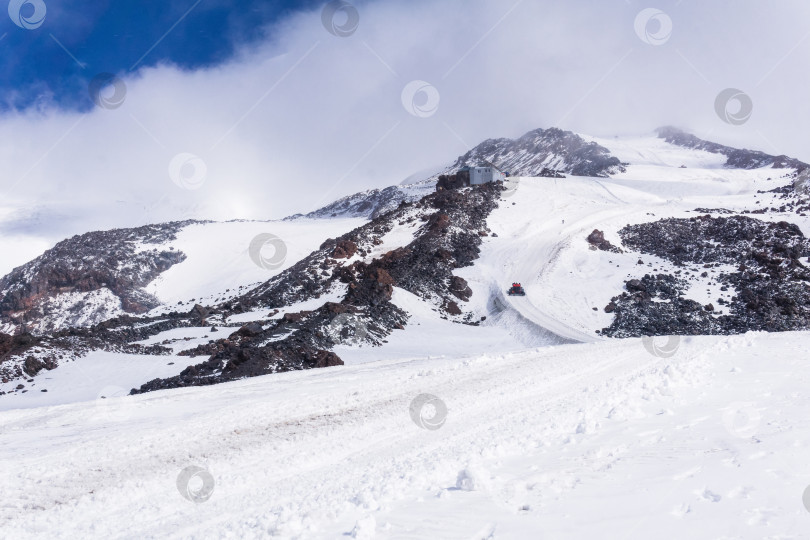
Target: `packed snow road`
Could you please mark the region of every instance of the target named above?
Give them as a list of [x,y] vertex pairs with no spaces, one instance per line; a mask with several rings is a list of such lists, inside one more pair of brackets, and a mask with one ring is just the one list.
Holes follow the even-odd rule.
[[672,358],[656,343],[633,340],[533,349],[502,355],[389,361],[260,377],[233,383],[36,409],[5,411],[0,418],[1,481],[0,529],[6,538],[339,538],[346,534],[361,538],[407,539],[534,538],[802,538],[810,529],[810,514],[802,505],[802,491],[810,484],[807,351],[810,335],[795,334],[681,338]]

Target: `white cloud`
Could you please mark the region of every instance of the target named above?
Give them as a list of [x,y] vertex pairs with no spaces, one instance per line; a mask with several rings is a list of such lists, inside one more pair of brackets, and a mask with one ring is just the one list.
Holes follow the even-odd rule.
[[[3,226],[6,231],[52,241],[87,230],[182,218],[276,218],[313,209],[350,192],[396,183],[415,171],[450,161],[486,137],[517,136],[532,128],[556,126],[594,135],[647,132],[663,124],[677,124],[709,139],[810,159],[803,128],[810,120],[810,109],[805,98],[810,45],[806,28],[810,7],[796,4],[663,2],[659,7],[673,19],[673,35],[660,47],[641,42],[634,30],[635,17],[646,5],[622,1],[554,2],[548,1],[416,0],[407,2],[384,1],[358,4],[361,24],[354,35],[342,39],[325,32],[318,11],[300,13],[268,30],[268,39],[223,66],[189,73],[168,65],[143,70],[126,78],[127,98],[118,110],[98,109],[83,115],[52,110],[6,114],[0,121],[3,206],[14,211]],[[714,96],[729,86],[749,92],[754,102],[754,116],[742,127],[722,123],[714,113]],[[436,87],[441,98],[437,112],[423,119],[409,114],[401,104],[401,90],[412,80],[425,80]],[[208,173],[201,188],[188,192],[171,181],[168,169],[173,156],[187,151],[203,159]]]

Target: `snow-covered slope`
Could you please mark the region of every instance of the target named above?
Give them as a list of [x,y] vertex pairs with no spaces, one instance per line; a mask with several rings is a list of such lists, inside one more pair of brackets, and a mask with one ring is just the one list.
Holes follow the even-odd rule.
[[433,190],[439,175],[456,173],[462,166],[475,166],[485,163],[493,164],[503,171],[508,171],[514,176],[559,176],[563,173],[578,175],[605,177],[624,170],[623,164],[605,148],[586,137],[556,128],[532,130],[518,139],[501,138],[485,140],[448,165],[416,173],[398,185],[382,189],[373,189],[347,196],[305,215],[310,218],[359,217],[374,218],[397,207],[400,203],[416,201]]
[[804,413],[810,396],[806,354],[810,339],[805,333],[742,336],[683,338],[670,358],[658,358],[639,340],[533,349],[518,353],[398,360],[261,377],[217,386],[102,399],[65,406],[3,412],[0,434],[0,521],[8,538],[224,538],[461,538],[689,538],[804,538],[809,520],[801,498],[810,481],[810,421]]
[[[809,421],[806,417],[809,332],[746,332],[748,328],[808,329],[808,209],[801,162],[669,136],[606,139],[583,137],[581,145],[624,164],[610,176],[514,177],[508,184],[439,191],[412,203],[404,199],[373,218],[184,224],[171,232],[147,230],[160,247],[133,240],[120,248],[141,261],[182,253],[139,288],[157,303],[144,317],[111,319],[89,330],[70,330],[41,338],[0,336],[0,359],[13,358],[15,372],[0,382],[0,521],[4,537],[17,538],[135,537],[254,538],[635,538],[704,536],[708,538],[802,538],[807,529]],[[286,242],[287,259],[269,271],[251,261],[247,245],[259,233],[272,233]],[[527,296],[510,298],[504,291],[513,281],[522,282]],[[72,291],[61,291],[59,310],[70,305]],[[359,207],[366,200],[360,195],[339,208]],[[102,306],[108,292],[92,288]],[[92,267],[98,250],[81,260]]]
[[[425,178],[420,178],[420,182],[393,186],[383,189],[373,189],[347,196],[303,216],[312,219],[338,218],[342,217],[374,219],[384,213],[394,209],[404,202],[413,202],[433,191],[433,185],[421,181]],[[290,219],[296,219],[302,216],[296,215]]]
[[[235,296],[246,289],[265,281],[289,268],[317,248],[326,238],[344,233],[362,224],[366,220],[355,218],[338,218],[327,221],[299,218],[300,219],[264,222],[256,221],[209,222],[189,225],[176,234],[176,239],[166,244],[169,248],[186,254],[185,260],[162,273],[145,287],[146,291],[158,298],[162,305],[154,313],[174,309],[188,309],[196,303],[207,305]],[[273,268],[259,266],[252,260],[249,251],[251,240],[264,233],[275,235],[283,241],[286,250],[284,258],[273,264]]]
[[[610,178],[580,177],[513,177],[494,205],[469,198],[468,191],[402,205],[368,223],[363,218],[184,224],[159,244],[162,252],[182,254],[182,260],[163,271],[141,291],[160,304],[149,313],[155,332],[121,327],[112,351],[129,342],[176,352],[174,332],[189,331],[186,350],[215,362],[203,370],[206,384],[228,364],[228,358],[241,358],[254,348],[289,346],[284,357],[302,356],[301,344],[311,345],[312,365],[425,355],[425,343],[437,340],[427,327],[448,321],[440,334],[458,350],[488,350],[600,340],[605,336],[681,333],[729,333],[754,328],[794,329],[807,327],[806,315],[789,304],[803,301],[803,292],[791,300],[743,290],[745,282],[728,282],[738,269],[727,261],[713,263],[672,261],[641,246],[627,247],[621,243],[627,228],[668,218],[684,220],[708,212],[710,216],[738,215],[762,224],[784,222],[798,226],[791,234],[809,230],[805,213],[778,208],[795,179],[795,169],[780,169],[783,159],[764,168],[744,169],[729,167],[727,153],[675,144],[664,136],[604,139],[582,138],[582,147],[597,147],[627,165]],[[669,276],[678,287],[678,305],[662,315],[649,310],[672,305],[657,297],[617,299],[648,274]],[[287,259],[273,271],[258,267],[247,254],[249,241],[261,232],[271,232],[286,241]],[[24,355],[18,355],[16,376],[6,376],[0,391],[15,390],[18,378],[37,373],[37,366],[23,370]],[[251,339],[237,338],[239,349],[226,354],[233,341],[228,334],[247,323],[255,323]],[[254,375],[275,367],[273,356],[261,357],[261,370],[235,370],[234,376]],[[503,290],[516,280],[528,291],[526,297],[507,297]],[[605,251],[588,241],[595,229],[615,249]],[[210,324],[230,326],[223,335],[209,335]],[[186,356],[173,363],[176,377],[188,364]],[[628,303],[642,300],[646,310],[636,314]],[[199,376],[185,377],[180,386],[203,382]],[[685,310],[695,312],[688,325],[681,325]],[[748,318],[746,302],[759,314]],[[430,315],[424,328],[417,313]],[[465,349],[461,343],[475,343],[479,349]],[[93,313],[105,318],[111,315],[98,308]],[[339,353],[327,361],[324,350]],[[763,233],[750,226],[745,235]],[[323,240],[349,230],[336,240]],[[37,402],[29,394],[22,403]],[[184,316],[198,303],[200,310]],[[762,323],[763,316],[778,321]],[[46,367],[53,357],[43,356]]]
[[[237,221],[222,223],[190,221],[151,225],[137,228],[92,232],[65,240],[32,261],[15,269],[0,280],[0,332],[13,333],[27,331],[39,334],[58,331],[71,327],[87,327],[123,314],[157,313],[179,309],[187,310],[197,302],[213,302],[214,298],[230,297],[251,284],[259,283],[291,266],[314,249],[330,234],[341,233],[358,226],[364,220],[343,218],[328,221],[301,219],[269,222]],[[259,266],[251,258],[248,249],[253,238],[262,233],[274,234],[284,242],[286,254],[272,270]]]
[[516,177],[559,177],[566,175],[606,178],[624,177],[630,164],[634,175],[644,174],[644,166],[660,166],[739,169],[748,170],[767,168],[801,171],[810,168],[808,164],[786,156],[773,156],[760,151],[734,148],[704,140],[676,128],[670,126],[661,128],[651,135],[608,139],[579,134],[554,128],[533,130],[516,139],[503,138],[486,140],[459,157],[452,163],[436,170],[414,174],[399,185],[357,193],[340,199],[305,216],[312,218],[355,217],[374,218],[406,201],[415,201],[432,190],[439,176],[456,173],[462,166],[475,166],[485,163],[492,164]]
[[[495,234],[484,239],[481,257],[475,266],[459,271],[474,290],[473,300],[486,298],[491,304],[478,306],[481,311],[507,308],[566,338],[582,341],[598,339],[596,331],[610,325],[613,315],[604,311],[613,296],[622,291],[627,280],[652,272],[689,274],[690,287],[686,296],[703,305],[714,302],[719,315],[725,311],[716,301],[732,294],[720,291],[715,268],[707,272],[701,264],[680,268],[667,260],[633,251],[617,253],[595,249],[585,240],[596,227],[615,245],[622,245],[617,231],[629,224],[645,223],[669,217],[687,218],[696,216],[695,208],[722,208],[769,222],[783,221],[796,224],[806,234],[810,233],[810,219],[791,211],[751,214],[752,209],[779,206],[779,193],[762,193],[783,185],[790,185],[792,169],[761,168],[749,170],[727,168],[725,156],[704,151],[677,147],[659,138],[646,138],[594,140],[628,164],[626,171],[608,179],[579,177],[513,179],[513,189],[506,192],[505,203],[491,213],[488,224]],[[526,297],[503,297],[501,291],[513,281],[521,282],[528,293]]]

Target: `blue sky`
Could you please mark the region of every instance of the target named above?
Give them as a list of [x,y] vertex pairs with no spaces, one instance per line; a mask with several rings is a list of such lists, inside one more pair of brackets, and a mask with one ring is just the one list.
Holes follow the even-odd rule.
[[[20,29],[7,16],[0,17],[0,48],[3,52],[0,62],[0,109],[25,108],[52,101],[61,108],[90,109],[92,105],[87,89],[88,82],[98,73],[107,72],[119,75],[163,62],[169,62],[183,69],[191,70],[228,62],[236,49],[267,38],[264,29],[295,11],[317,5],[316,1],[262,0],[174,0],[170,1],[138,0],[44,0],[47,11],[44,22],[36,29]],[[33,16],[34,6],[30,3],[22,7],[24,16]]]
[[[21,29],[0,9],[0,246],[6,265],[21,264],[62,238],[87,231],[181,219],[274,219],[312,210],[342,196],[372,188],[383,188],[447,164],[486,138],[517,137],[532,129],[554,127],[597,136],[646,135],[663,125],[674,125],[716,142],[810,160],[806,130],[810,117],[810,102],[806,97],[810,59],[810,3],[751,0],[659,1],[651,13],[647,0],[348,0],[360,22],[345,36],[333,27],[348,24],[323,0],[309,2],[198,0],[149,1],[3,0],[3,4],[42,1],[48,10],[40,28]],[[754,112],[742,126],[726,122],[716,110],[716,98],[732,87],[750,96]],[[122,99],[93,106],[87,82],[103,71],[116,75],[127,88]]]

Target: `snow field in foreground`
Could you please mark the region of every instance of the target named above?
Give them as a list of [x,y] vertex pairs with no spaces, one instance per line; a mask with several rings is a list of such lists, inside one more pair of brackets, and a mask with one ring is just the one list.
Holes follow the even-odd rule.
[[[0,519],[7,537],[94,538],[338,538],[347,535],[370,538],[653,538],[802,538],[810,528],[810,513],[802,506],[802,492],[810,484],[807,357],[810,334],[748,334],[743,336],[681,338],[672,358],[655,357],[640,339],[535,349],[499,355],[384,362],[273,375],[220,385],[109,399],[107,416],[89,415],[93,402],[4,412],[0,429],[2,473]],[[206,502],[194,503],[180,495],[176,479],[190,465],[207,470],[192,480],[191,490],[202,489],[208,473],[214,488]],[[423,393],[439,399],[425,404],[424,419],[441,425],[435,430],[421,428],[411,419],[410,403]],[[444,424],[430,416],[447,409]]]

